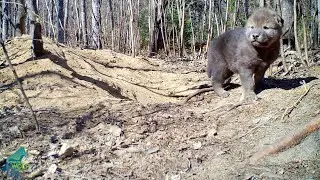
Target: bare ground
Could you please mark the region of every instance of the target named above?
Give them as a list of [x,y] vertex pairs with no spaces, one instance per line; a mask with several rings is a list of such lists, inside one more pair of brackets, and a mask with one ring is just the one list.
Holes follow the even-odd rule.
[[[298,145],[278,154],[267,157],[255,163],[250,163],[250,157],[268,145],[277,142],[283,137],[299,130],[313,117],[320,114],[320,65],[315,65],[306,69],[300,68],[284,76],[273,76],[266,79],[264,88],[258,95],[259,101],[238,105],[241,92],[238,86],[230,87],[231,96],[223,99],[212,92],[205,93],[195,97],[185,104],[181,103],[186,96],[194,92],[201,86],[210,84],[205,73],[205,61],[160,60],[140,57],[134,58],[107,50],[83,50],[64,47],[59,47],[49,40],[45,39],[45,48],[49,53],[36,61],[31,60],[30,47],[31,41],[24,37],[6,43],[11,58],[41,125],[41,133],[37,133],[29,111],[26,107],[9,67],[5,64],[0,67],[0,160],[21,146],[28,148],[28,163],[30,167],[25,176],[42,169],[46,174],[38,179],[54,176],[66,179],[242,179],[320,179],[320,131],[311,135]],[[57,156],[62,146],[69,146],[72,152]],[[47,173],[46,171],[54,163],[58,167],[54,174]],[[313,62],[318,63],[317,56]],[[238,83],[235,77],[234,83]],[[3,53],[0,58],[4,59]]]

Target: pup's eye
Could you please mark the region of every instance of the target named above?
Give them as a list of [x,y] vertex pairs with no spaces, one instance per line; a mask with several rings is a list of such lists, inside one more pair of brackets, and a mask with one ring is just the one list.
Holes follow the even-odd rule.
[[267,26],[264,26],[263,29],[268,30],[266,29],[271,29]]
[[250,26],[251,29],[254,29],[254,26]]

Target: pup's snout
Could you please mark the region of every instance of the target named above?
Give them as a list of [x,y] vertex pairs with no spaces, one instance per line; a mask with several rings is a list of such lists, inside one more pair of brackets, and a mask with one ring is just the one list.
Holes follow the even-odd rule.
[[251,35],[253,40],[257,40],[259,38],[260,34],[258,33],[254,33]]

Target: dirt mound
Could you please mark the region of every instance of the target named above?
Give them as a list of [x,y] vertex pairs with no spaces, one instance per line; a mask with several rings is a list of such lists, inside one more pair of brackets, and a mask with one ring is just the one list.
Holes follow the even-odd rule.
[[[31,60],[30,49],[31,40],[25,37],[11,41],[6,44],[12,61],[34,108],[42,128],[42,134],[35,134],[35,130],[30,122],[31,116],[29,111],[25,106],[10,69],[5,64],[0,67],[0,144],[0,158],[21,146],[25,146],[29,151],[28,163],[31,167],[26,174],[41,169],[46,170],[54,164],[59,168],[52,174],[45,173],[45,176],[53,176],[74,179],[88,178],[107,179],[253,179],[261,178],[272,179],[320,179],[319,149],[319,132],[313,134],[300,144],[282,153],[266,157],[255,164],[250,164],[250,157],[268,145],[277,142],[283,137],[300,129],[311,119],[320,113],[320,66],[315,66],[290,73],[284,77],[270,77],[265,80],[266,87],[257,95],[262,99],[256,102],[239,105],[238,101],[241,93],[240,88],[230,88],[231,96],[222,100],[211,91],[195,97],[185,104],[180,104],[184,97],[195,91],[198,87],[209,84],[205,71],[205,62],[200,60],[196,62],[182,61],[165,61],[140,57],[134,58],[107,50],[82,50],[58,46],[45,38],[45,48],[49,53],[36,61]],[[62,147],[68,147],[72,153],[59,155]]]
[[[202,82],[206,79],[204,74],[202,74],[181,69],[177,73],[161,67],[161,62],[149,59],[141,58],[135,58],[106,50],[77,50],[65,47],[60,47],[45,38],[45,48],[48,52],[48,54],[35,61],[30,60],[30,46],[31,41],[25,36],[18,40],[10,41],[7,46],[10,56],[19,76],[24,80],[24,85],[29,95],[36,98],[32,98],[32,104],[39,107],[45,104],[50,104],[59,109],[64,109],[71,105],[76,108],[81,106],[85,106],[109,99],[129,99],[138,101],[143,104],[152,103],[177,102],[177,97],[188,94],[187,89]],[[9,68],[1,69],[0,76],[2,83],[9,87],[15,82]],[[18,99],[17,92],[1,93],[1,98],[5,99],[3,106]],[[55,101],[63,98],[66,104],[53,105],[60,102]],[[78,98],[85,100],[78,103]]]

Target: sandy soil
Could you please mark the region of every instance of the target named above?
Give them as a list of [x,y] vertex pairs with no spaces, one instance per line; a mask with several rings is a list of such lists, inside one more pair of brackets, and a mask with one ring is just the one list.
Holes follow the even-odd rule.
[[[258,101],[237,105],[241,92],[239,86],[231,86],[230,97],[223,99],[212,92],[205,93],[195,97],[185,104],[181,103],[186,96],[194,92],[200,87],[210,84],[205,72],[205,60],[187,61],[173,59],[163,60],[140,57],[135,58],[107,50],[82,50],[58,46],[45,38],[45,48],[49,53],[38,60],[31,60],[30,42],[26,36],[6,43],[12,63],[23,83],[23,86],[41,125],[41,133],[37,133],[29,111],[14,80],[12,73],[6,63],[0,67],[0,160],[21,146],[28,148],[27,161],[30,167],[25,173],[26,176],[43,169],[44,175],[37,178],[59,177],[66,179],[248,179],[320,179],[320,132],[314,133],[305,139],[302,143],[283,152],[269,156],[255,163],[250,163],[250,157],[268,145],[277,142],[283,137],[299,130],[311,119],[320,113],[320,66],[315,65],[309,68],[298,68],[285,76],[274,76],[266,78],[264,88],[258,95]],[[46,170],[54,164],[58,166],[54,173],[50,173]],[[58,154],[65,147],[72,153]],[[314,54],[314,62],[318,64],[317,56]],[[1,61],[5,57],[1,54]],[[238,84],[237,78],[233,82]],[[282,117],[286,111],[286,116]]]

